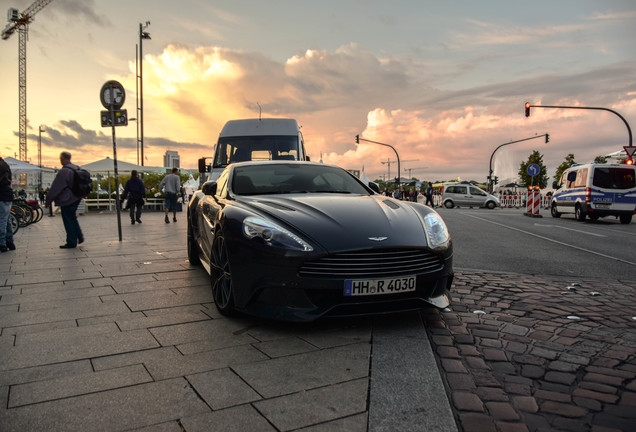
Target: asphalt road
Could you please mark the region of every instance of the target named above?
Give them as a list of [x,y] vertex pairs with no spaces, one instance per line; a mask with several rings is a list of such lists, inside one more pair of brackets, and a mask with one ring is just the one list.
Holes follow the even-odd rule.
[[633,279],[636,269],[636,222],[624,226],[614,217],[594,221],[578,222],[571,216],[565,215],[558,219],[551,217],[548,210],[541,210],[542,218],[524,216],[522,209],[498,209],[492,210],[473,208],[439,208],[438,211],[448,226],[454,246],[454,267],[461,269],[512,272],[536,275],[550,275],[600,278],[607,277],[620,280]]

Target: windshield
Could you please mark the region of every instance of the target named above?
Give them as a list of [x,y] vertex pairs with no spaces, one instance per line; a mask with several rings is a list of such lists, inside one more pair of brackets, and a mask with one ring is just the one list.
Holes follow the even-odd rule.
[[298,136],[294,135],[290,136],[277,136],[270,135],[266,136],[221,137],[216,149],[213,167],[218,168],[224,167],[231,163],[255,160],[299,160],[298,147]]
[[283,164],[268,164],[244,166],[237,166],[233,171],[232,193],[239,195],[282,194],[299,193],[338,193],[370,195],[369,191],[348,172],[340,168],[330,166],[307,164]]
[[636,187],[635,171],[634,168],[610,167],[596,167],[594,171],[593,185],[605,189],[631,189]]

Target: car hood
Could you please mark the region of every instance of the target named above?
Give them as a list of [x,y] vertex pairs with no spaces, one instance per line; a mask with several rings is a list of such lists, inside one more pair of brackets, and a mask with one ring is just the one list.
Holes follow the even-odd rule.
[[402,202],[379,195],[367,196],[297,194],[284,196],[240,197],[241,203],[281,221],[306,237],[307,240],[320,245],[329,252],[379,247],[402,246],[426,246],[427,242],[422,219],[411,203]]

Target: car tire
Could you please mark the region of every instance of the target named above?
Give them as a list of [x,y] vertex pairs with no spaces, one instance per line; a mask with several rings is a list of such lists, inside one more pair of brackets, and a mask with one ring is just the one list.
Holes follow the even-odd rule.
[[227,248],[223,234],[220,233],[215,236],[212,247],[210,263],[210,272],[211,286],[214,299],[217,308],[220,313],[227,316],[231,316],[235,315],[233,288],[233,281]]
[[553,203],[551,207],[551,216],[554,218],[559,218],[561,217],[561,213],[557,211],[556,203]]
[[623,224],[630,224],[632,220],[632,215],[620,215],[620,223]]
[[190,226],[188,226],[187,243],[187,252],[189,263],[194,266],[197,266],[201,265],[200,255],[199,252],[198,247],[191,232]]
[[450,200],[448,200],[444,202],[444,207],[450,209],[454,207],[454,203]]
[[486,204],[486,206],[487,208],[492,210],[493,209],[497,206],[496,205],[493,201],[488,201]]
[[586,217],[586,215],[582,210],[581,206],[578,203],[575,208],[575,216],[576,220],[581,222],[585,221]]

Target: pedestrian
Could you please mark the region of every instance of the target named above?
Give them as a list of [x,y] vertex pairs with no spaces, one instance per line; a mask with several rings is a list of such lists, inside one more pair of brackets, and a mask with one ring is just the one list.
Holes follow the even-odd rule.
[[168,214],[171,210],[173,213],[173,222],[177,222],[176,216],[177,206],[177,201],[180,190],[180,178],[178,174],[179,169],[173,166],[171,173],[165,176],[160,183],[158,187],[159,191],[165,188],[165,223],[170,223]]
[[46,197],[46,206],[50,206],[53,201],[59,207],[61,207],[61,211],[64,227],[66,231],[66,243],[60,246],[61,249],[73,248],[77,247],[77,243],[84,243],[84,237],[78,222],[76,212],[80,202],[81,198],[73,194],[72,189],[75,173],[78,167],[71,163],[71,152],[64,151],[60,155],[60,161],[62,168],[58,172],[52,184]]
[[429,205],[429,202],[431,207],[434,207],[433,200],[433,191],[432,184],[429,182],[425,191],[425,195],[426,199],[425,205]]
[[53,204],[52,203],[47,206],[46,203],[46,196],[48,196],[49,190],[51,189],[47,188],[44,193],[44,198],[43,202],[45,203],[45,207],[48,208],[49,212],[49,217],[54,217],[53,206]]
[[129,194],[128,201],[128,206],[130,213],[131,224],[142,223],[141,218],[142,208],[144,204],[144,200],[146,197],[145,187],[143,181],[138,176],[138,172],[135,170],[131,170],[131,178],[126,183],[122,197],[122,201],[126,199]]
[[16,249],[13,239],[13,227],[10,216],[12,203],[14,195],[11,185],[12,179],[12,175],[11,170],[7,163],[0,157],[0,252],[4,253],[5,252]]

